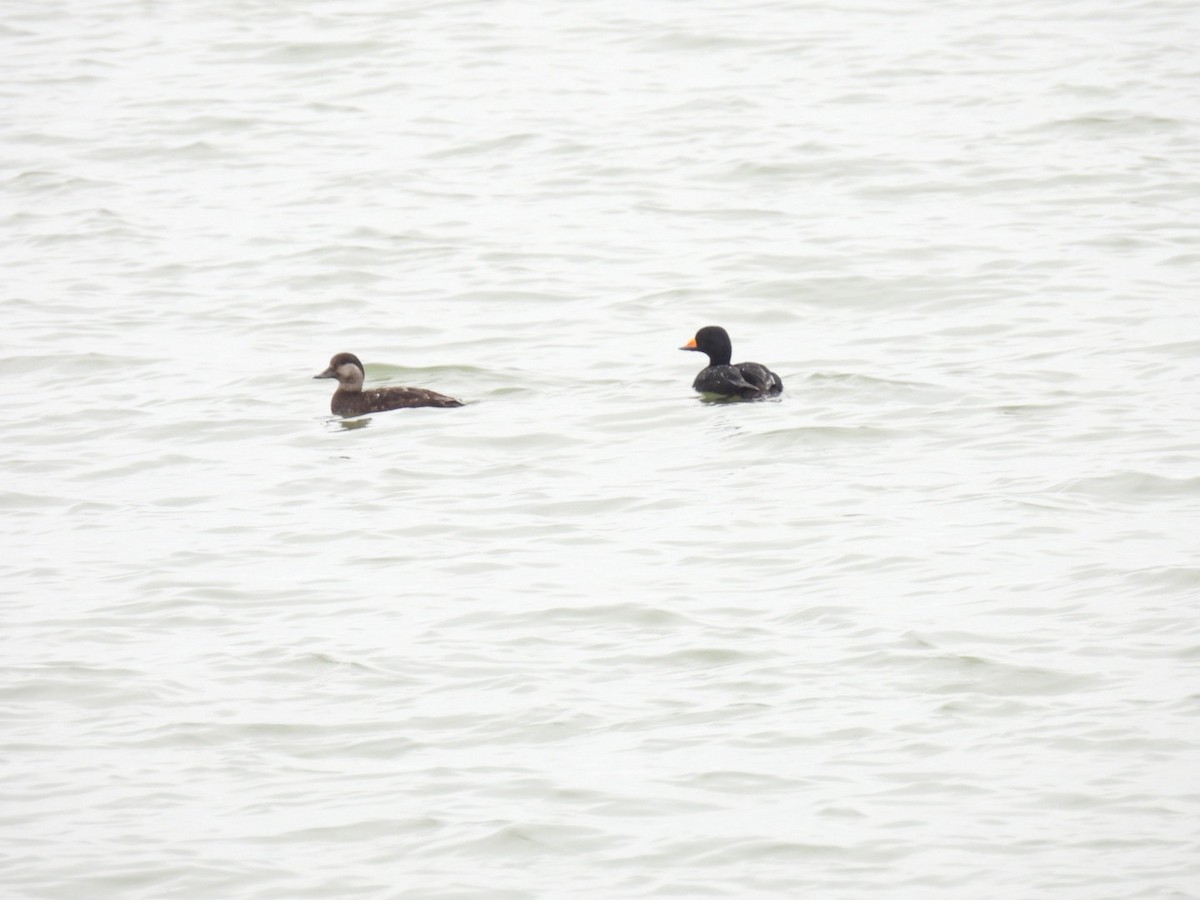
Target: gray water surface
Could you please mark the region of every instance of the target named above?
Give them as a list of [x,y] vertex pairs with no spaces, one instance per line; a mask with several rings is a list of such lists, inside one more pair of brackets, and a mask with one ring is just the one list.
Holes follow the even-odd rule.
[[[4,554],[0,640],[0,894],[16,898],[1200,897],[1200,434],[1200,80],[1200,20],[1190,2],[840,5],[790,3],[216,3],[18,3],[0,23],[3,322],[0,493]],[[786,383],[779,402],[710,404],[689,389],[701,359],[675,350],[707,323],[729,328],[737,357],[768,363]],[[328,415],[330,382],[310,379],[343,349],[365,360],[370,384],[418,384],[466,399],[465,408],[390,412],[346,423]]]

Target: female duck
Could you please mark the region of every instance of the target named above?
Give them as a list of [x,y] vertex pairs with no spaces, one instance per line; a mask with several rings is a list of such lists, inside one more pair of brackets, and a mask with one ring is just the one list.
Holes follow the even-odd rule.
[[317,379],[330,378],[337,379],[338,387],[332,397],[331,410],[333,414],[347,417],[403,408],[430,407],[458,407],[463,405],[461,401],[427,389],[412,387],[387,387],[363,391],[365,369],[359,359],[351,353],[339,353],[332,358],[328,369],[313,377]]
[[761,364],[750,362],[731,364],[731,341],[725,329],[717,326],[707,326],[699,330],[693,339],[680,349],[705,353],[709,359],[709,365],[700,372],[693,383],[693,388],[701,393],[746,399],[758,399],[780,395],[783,389],[782,380],[774,373]]

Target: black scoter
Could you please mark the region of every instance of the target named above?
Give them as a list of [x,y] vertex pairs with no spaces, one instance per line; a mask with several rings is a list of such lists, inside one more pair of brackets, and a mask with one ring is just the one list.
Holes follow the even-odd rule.
[[388,387],[363,390],[365,367],[353,353],[339,353],[332,358],[327,369],[313,378],[319,379],[330,378],[337,379],[338,387],[332,397],[331,410],[333,414],[348,417],[396,409],[424,407],[459,407],[463,405],[459,400],[427,389],[414,387]]
[[730,364],[732,352],[730,337],[723,327],[707,326],[698,331],[693,339],[680,349],[705,353],[709,359],[709,365],[698,374],[692,386],[697,392],[747,399],[758,399],[780,395],[783,389],[782,380],[774,373],[759,363],[749,362]]

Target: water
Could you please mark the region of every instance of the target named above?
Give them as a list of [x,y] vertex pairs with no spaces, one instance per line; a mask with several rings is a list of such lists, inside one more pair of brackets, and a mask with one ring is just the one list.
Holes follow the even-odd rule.
[[[2,894],[13,897],[1029,897],[1200,897],[1200,631],[1197,245],[1200,21],[1190,3],[1108,5],[1080,0],[1001,5],[613,4],[16,4],[1,26],[3,83],[3,478]],[[786,382],[780,402],[706,405],[689,391],[699,360],[674,349],[714,322],[732,331],[736,358],[767,362]],[[370,384],[421,384],[468,400],[464,409],[393,412],[350,423],[328,416],[329,382],[310,380],[342,349],[364,358]]]

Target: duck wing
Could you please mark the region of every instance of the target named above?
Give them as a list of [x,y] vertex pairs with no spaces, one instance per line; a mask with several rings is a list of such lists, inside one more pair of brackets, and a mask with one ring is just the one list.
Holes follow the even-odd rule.
[[746,379],[738,367],[730,365],[708,366],[700,372],[693,383],[693,387],[697,392],[731,396],[743,396],[748,392],[757,393],[759,389],[751,382]]
[[363,392],[368,402],[368,412],[376,412],[404,408],[433,407],[445,408],[462,406],[461,401],[428,389],[413,387],[394,387],[392,388],[380,388]]
[[774,373],[761,364],[750,362],[744,362],[732,367],[737,369],[742,378],[752,386],[758,396],[774,396],[780,394],[783,388],[782,380]]

